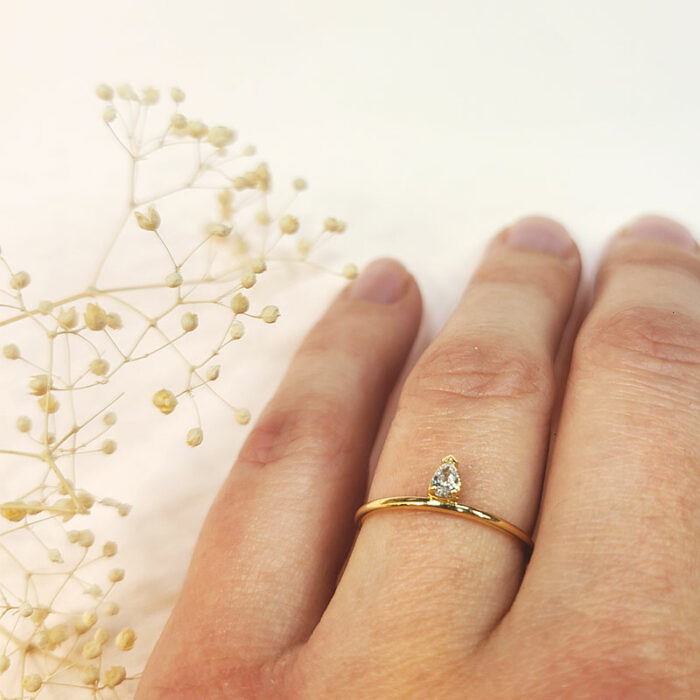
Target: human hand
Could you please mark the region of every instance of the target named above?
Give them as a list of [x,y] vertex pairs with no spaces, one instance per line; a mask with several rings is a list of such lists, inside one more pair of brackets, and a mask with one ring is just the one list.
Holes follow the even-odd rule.
[[[411,510],[373,512],[364,521],[337,587],[336,582],[354,539],[353,513],[366,498],[367,465],[385,403],[406,358],[419,323],[422,302],[415,282],[397,262],[378,261],[345,289],[303,343],[279,389],[245,443],[204,524],[183,590],[144,674],[137,697],[149,700],[160,698],[688,698],[700,696],[700,250],[684,228],[659,216],[640,219],[612,240],[598,271],[595,299],[579,330],[571,316],[581,265],[575,245],[556,222],[532,216],[495,237],[453,315],[408,376],[369,491],[369,497],[425,495],[434,470],[449,452],[461,462],[462,490],[459,501],[507,519],[534,536],[535,548],[528,564],[521,543],[499,531],[449,515]],[[569,363],[566,322],[575,341]]]

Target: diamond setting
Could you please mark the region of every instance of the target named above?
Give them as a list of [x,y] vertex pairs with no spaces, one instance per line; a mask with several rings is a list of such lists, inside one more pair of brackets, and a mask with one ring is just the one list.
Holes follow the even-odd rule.
[[430,496],[442,501],[456,502],[461,488],[461,480],[457,466],[458,462],[452,455],[448,455],[437,468],[432,478],[429,491]]

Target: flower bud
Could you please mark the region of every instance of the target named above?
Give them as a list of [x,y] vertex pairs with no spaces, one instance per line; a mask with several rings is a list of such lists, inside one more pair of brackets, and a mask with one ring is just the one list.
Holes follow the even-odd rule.
[[103,610],[104,614],[108,616],[113,616],[119,613],[120,609],[118,604],[112,601],[104,603]]
[[256,282],[256,278],[255,274],[251,272],[246,274],[241,277],[240,283],[243,288],[248,289],[254,286],[255,282]]
[[23,503],[18,501],[11,502],[7,502],[0,504],[0,516],[12,522],[20,522],[26,515],[26,509]]
[[87,665],[81,670],[81,674],[80,678],[82,683],[87,686],[93,686],[97,684],[99,680],[99,668],[94,665]]
[[10,279],[10,284],[11,288],[19,291],[27,287],[31,280],[29,273],[25,271],[19,271],[13,275]]
[[114,312],[107,313],[107,326],[112,329],[117,330],[122,328],[123,326],[122,320],[119,314]]
[[108,361],[102,358],[97,358],[90,363],[89,367],[91,372],[97,376],[102,376],[106,375],[109,370],[109,365]]
[[107,314],[98,304],[88,303],[84,314],[84,318],[86,325],[90,330],[99,331],[104,329],[107,324]]
[[243,323],[239,321],[235,321],[231,324],[230,331],[230,336],[232,340],[237,340],[243,337],[245,331],[245,327]]
[[214,381],[219,378],[220,372],[220,365],[215,365],[207,368],[206,373],[205,371],[205,376],[208,381]]
[[345,223],[333,217],[328,217],[324,222],[324,230],[335,233],[341,233],[345,231],[346,227]]
[[121,99],[128,100],[138,100],[138,97],[132,87],[128,84],[124,83],[117,86],[116,89],[117,94]]
[[17,418],[16,425],[17,429],[21,432],[25,433],[30,431],[32,426],[32,420],[27,416],[22,415]]
[[78,322],[78,315],[75,307],[71,307],[68,309],[62,309],[58,314],[58,323],[66,330],[74,329]]
[[38,307],[39,312],[43,315],[49,315],[53,310],[54,306],[53,302],[47,300],[43,300],[39,302]]
[[43,681],[41,677],[36,673],[32,673],[24,676],[22,683],[22,687],[29,692],[35,692],[39,690],[43,685]]
[[207,226],[207,231],[210,235],[215,236],[219,238],[224,238],[231,233],[231,227],[225,224],[221,223],[212,223]]
[[165,389],[161,389],[154,394],[152,401],[155,406],[164,414],[167,415],[173,412],[178,403],[176,398],[173,393]]
[[305,179],[301,178],[297,178],[292,181],[293,188],[297,191],[302,191],[306,189],[308,185]]
[[185,94],[180,88],[176,87],[172,87],[170,93],[172,100],[176,103],[182,103],[185,99]]
[[145,214],[141,212],[134,212],[135,217],[138,225],[141,229],[149,231],[156,231],[160,225],[161,221],[160,217],[155,207],[149,206],[147,211]]
[[103,595],[102,589],[96,584],[92,584],[85,589],[84,592],[87,595],[89,595],[95,598],[101,598]]
[[60,406],[59,402],[52,394],[48,393],[38,398],[38,403],[41,410],[45,413],[52,414],[57,412]]
[[182,130],[186,129],[187,125],[187,121],[186,117],[182,114],[177,113],[173,115],[172,114],[170,122],[172,127],[177,130]]
[[73,620],[73,626],[78,634],[84,634],[97,623],[97,616],[94,610],[87,610]]
[[121,684],[126,679],[126,669],[122,666],[112,666],[104,672],[104,684],[108,687],[113,688]]
[[36,396],[43,396],[48,391],[49,385],[49,377],[45,373],[40,375],[33,375],[29,382],[30,393]]
[[79,531],[77,543],[81,546],[85,548],[91,547],[94,543],[94,533],[90,530],[85,530]]
[[111,439],[107,439],[103,441],[101,446],[101,450],[104,454],[108,455],[112,454],[116,451],[117,447],[117,442]]
[[113,89],[109,85],[101,84],[97,86],[96,91],[95,91],[98,98],[102,100],[108,101],[112,99],[114,95]]
[[253,258],[250,262],[251,271],[256,274],[260,274],[266,271],[267,268],[265,260],[262,258]]
[[236,409],[234,413],[235,419],[240,425],[245,425],[250,421],[251,415],[247,409],[241,408],[240,409]]
[[201,428],[197,427],[189,430],[187,433],[186,441],[189,446],[194,447],[198,446],[202,443],[203,439],[203,432]]
[[293,234],[298,231],[299,227],[299,223],[298,219],[288,213],[287,215],[282,216],[279,222],[279,228],[283,234]]
[[150,87],[146,87],[143,91],[141,100],[142,104],[149,106],[153,105],[157,103],[159,99],[159,92],[156,88]]
[[205,124],[200,121],[188,121],[187,128],[189,135],[198,140],[200,140],[207,136],[208,128]]
[[123,569],[116,568],[108,571],[108,579],[113,583],[118,583],[124,579],[125,573]]
[[182,285],[183,280],[182,276],[179,272],[175,271],[168,274],[165,278],[165,284],[170,288],[176,288]]
[[49,646],[52,649],[61,644],[68,639],[68,627],[64,624],[58,624],[48,630]]
[[102,645],[95,641],[91,640],[85,644],[82,650],[82,654],[83,658],[88,659],[93,659],[99,657],[102,653]]
[[112,541],[106,541],[103,546],[103,555],[108,558],[115,556],[118,550],[118,547],[116,543]]
[[230,129],[224,126],[215,126],[209,131],[208,140],[215,148],[224,148],[232,143],[235,138],[235,133]]
[[16,344],[8,344],[3,347],[3,354],[7,359],[14,360],[19,359],[21,355],[19,348]]
[[185,312],[181,317],[181,326],[185,332],[191,332],[195,330],[198,326],[198,318],[197,314],[189,312]]
[[45,607],[35,607],[32,614],[31,618],[32,622],[36,625],[41,625],[48,616],[51,611]]
[[237,293],[232,297],[231,302],[231,308],[235,314],[245,313],[249,308],[249,300],[245,295],[241,293]]
[[[75,502],[70,498],[64,498],[56,501],[53,506],[57,511],[61,513],[63,522],[67,522],[72,519],[77,512],[77,508]],[[77,539],[73,540],[70,539],[72,533],[69,533],[69,540],[73,543],[77,541]],[[74,533],[78,531],[70,531]]]
[[351,263],[348,263],[343,267],[342,272],[343,277],[351,280],[354,279],[358,276],[358,269],[356,265]]
[[84,508],[89,510],[95,504],[95,499],[93,495],[86,491],[79,491],[76,495],[77,499]]
[[136,640],[136,635],[133,629],[126,627],[121,630],[117,635],[115,639],[115,644],[120,650],[125,651],[132,649]]
[[279,311],[277,307],[273,305],[270,305],[263,308],[261,314],[262,320],[266,323],[271,324],[276,322],[280,315]]
[[102,115],[102,118],[105,123],[110,123],[116,119],[117,113],[116,109],[113,105],[109,104],[104,107]]

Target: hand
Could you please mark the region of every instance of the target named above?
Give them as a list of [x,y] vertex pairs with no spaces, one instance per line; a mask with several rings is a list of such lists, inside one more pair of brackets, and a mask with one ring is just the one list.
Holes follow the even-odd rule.
[[594,302],[579,330],[572,310],[580,276],[580,256],[564,229],[551,220],[533,217],[521,221],[494,238],[452,317],[409,374],[367,497],[425,495],[434,470],[449,452],[460,460],[463,485],[459,501],[502,517],[534,536],[535,550],[528,564],[521,543],[500,531],[449,514],[396,510],[372,513],[364,521],[352,549],[355,510],[366,498],[367,464],[387,398],[398,377],[419,325],[421,302],[416,282],[397,262],[378,260],[345,289],[305,340],[281,386],[247,440],[204,525],[184,588],[145,672],[138,697],[144,698],[692,698],[700,693],[700,251],[682,226],[657,216],[640,219],[612,240],[598,272]]

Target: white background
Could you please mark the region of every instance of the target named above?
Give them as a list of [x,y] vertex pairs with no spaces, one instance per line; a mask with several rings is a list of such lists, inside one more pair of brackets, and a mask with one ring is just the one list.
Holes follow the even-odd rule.
[[[426,335],[433,333],[453,305],[487,238],[514,218],[532,212],[550,214],[568,225],[581,247],[589,274],[608,234],[638,213],[654,211],[674,216],[692,228],[700,228],[698,189],[700,161],[699,5],[689,0],[477,1],[227,1],[5,2],[0,30],[0,246],[13,265],[31,270],[40,298],[69,291],[79,271],[94,264],[108,222],[124,197],[123,161],[105,131],[93,90],[96,83],[130,81],[137,87],[179,85],[187,92],[186,114],[233,125],[245,141],[252,141],[282,180],[302,173],[312,185],[302,209],[333,214],[350,222],[339,252],[360,263],[385,253],[400,257],[417,276],[426,296]],[[124,619],[141,617],[138,655],[145,656],[176,592],[195,535],[216,487],[228,469],[244,431],[233,432],[214,417],[211,437],[193,457],[169,424],[159,422],[152,433],[136,432],[138,414],[121,424],[119,475],[104,478],[111,494],[135,504],[133,516],[113,526],[121,542],[129,578],[123,590]],[[294,342],[270,351],[274,360],[265,372],[253,368],[238,390],[255,412],[259,409],[283,370],[292,346],[339,284],[327,277],[299,311],[290,310],[284,334]],[[14,412],[1,409],[6,423],[14,423]]]

